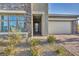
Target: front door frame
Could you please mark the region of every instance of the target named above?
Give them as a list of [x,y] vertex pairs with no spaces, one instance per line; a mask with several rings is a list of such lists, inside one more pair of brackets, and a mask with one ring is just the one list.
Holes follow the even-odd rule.
[[31,34],[33,38],[33,15],[37,14],[42,16],[41,19],[41,35],[43,35],[43,22],[44,14],[46,13],[39,11],[32,11],[32,12],[31,16],[32,14],[31,19],[31,23],[32,33]]
[[[40,36],[42,33],[42,15],[40,14],[33,14],[33,35],[38,36]],[[34,28],[35,23],[36,23],[40,24],[37,26],[39,26],[38,31],[39,29],[38,33],[35,33],[35,26]],[[35,22],[34,17],[37,17],[37,15],[41,18],[37,20]]]

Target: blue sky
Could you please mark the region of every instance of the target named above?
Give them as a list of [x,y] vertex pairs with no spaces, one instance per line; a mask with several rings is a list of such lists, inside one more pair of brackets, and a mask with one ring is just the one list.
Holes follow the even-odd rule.
[[49,8],[48,6],[49,9],[48,10],[49,14],[75,14],[79,15],[79,3],[49,3]]

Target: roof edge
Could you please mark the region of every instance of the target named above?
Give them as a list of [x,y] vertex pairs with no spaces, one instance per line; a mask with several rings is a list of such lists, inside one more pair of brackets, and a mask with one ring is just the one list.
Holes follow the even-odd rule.
[[69,14],[48,14],[49,17],[59,16],[62,17],[62,16],[67,17],[79,17],[79,15]]

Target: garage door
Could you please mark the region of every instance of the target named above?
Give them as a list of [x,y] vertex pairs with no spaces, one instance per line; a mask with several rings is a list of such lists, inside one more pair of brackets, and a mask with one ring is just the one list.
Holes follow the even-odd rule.
[[61,21],[63,22],[57,21],[49,21],[48,24],[48,33],[51,34],[70,34],[71,32],[71,22],[69,20],[68,22],[66,21],[67,22]]

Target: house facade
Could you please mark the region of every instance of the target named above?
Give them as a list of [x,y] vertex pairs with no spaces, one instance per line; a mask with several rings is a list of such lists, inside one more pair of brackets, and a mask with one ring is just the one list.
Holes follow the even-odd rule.
[[33,36],[34,35],[41,35],[56,34],[70,34],[74,33],[75,35],[77,28],[77,19],[78,15],[54,15],[48,14],[48,4],[46,3],[32,3],[34,4],[26,3],[0,3],[0,33],[5,34],[12,31],[12,30],[19,31],[23,33],[29,33]]
[[33,4],[31,5],[32,7],[32,23],[31,21],[32,25],[32,35],[45,35],[58,34],[76,34],[77,32],[77,28],[78,22],[77,18],[79,15],[74,15],[60,14],[48,14],[48,4],[40,3],[42,4],[38,3],[37,4]]

